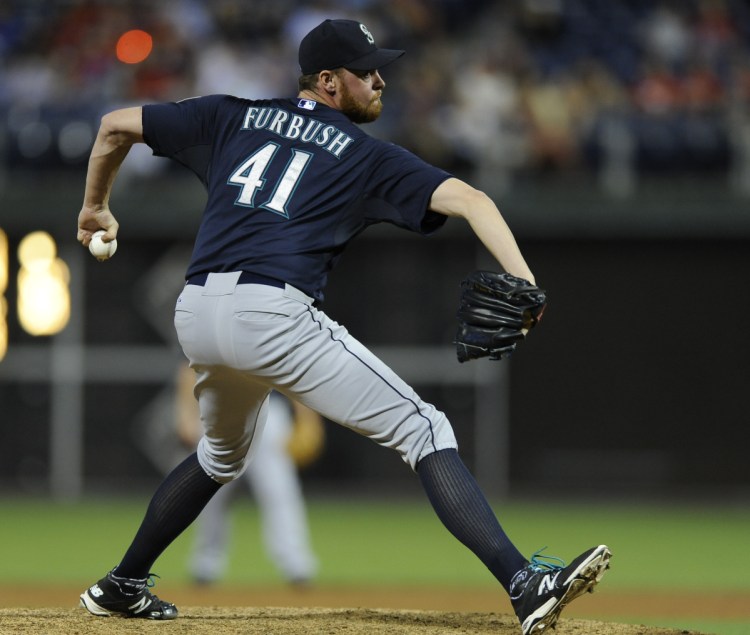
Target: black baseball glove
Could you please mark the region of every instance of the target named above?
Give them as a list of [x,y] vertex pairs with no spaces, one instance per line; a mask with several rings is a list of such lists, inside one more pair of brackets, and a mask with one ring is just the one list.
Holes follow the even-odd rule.
[[459,323],[456,338],[457,355],[459,363],[482,357],[499,360],[511,355],[519,341],[523,339],[527,331],[535,326],[541,318],[546,305],[545,292],[526,280],[509,274],[486,271],[473,271],[461,283],[461,299],[457,315]]

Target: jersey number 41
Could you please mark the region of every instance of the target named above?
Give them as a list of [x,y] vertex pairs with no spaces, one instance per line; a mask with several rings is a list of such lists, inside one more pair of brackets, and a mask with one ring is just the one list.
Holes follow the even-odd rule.
[[[266,173],[281,146],[273,142],[268,142],[242,163],[231,175],[228,179],[227,183],[241,188],[235,204],[239,206],[264,208],[288,218],[288,205],[313,154],[295,149],[291,151],[292,155],[276,182],[267,182]],[[260,192],[267,190],[268,186],[274,186],[271,194],[265,202],[257,204],[255,199]]]

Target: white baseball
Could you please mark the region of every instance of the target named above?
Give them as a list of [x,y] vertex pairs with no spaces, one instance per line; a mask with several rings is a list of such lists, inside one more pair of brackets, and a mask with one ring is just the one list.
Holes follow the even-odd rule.
[[89,252],[101,261],[106,260],[113,256],[117,249],[117,239],[107,243],[102,241],[102,237],[106,232],[103,230],[99,230],[93,234],[89,246]]

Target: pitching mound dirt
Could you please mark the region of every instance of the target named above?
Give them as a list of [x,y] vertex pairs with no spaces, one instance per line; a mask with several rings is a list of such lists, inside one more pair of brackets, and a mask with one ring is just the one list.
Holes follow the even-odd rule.
[[[169,622],[152,622],[147,620],[114,618],[94,618],[81,609],[12,608],[0,609],[0,635],[64,633],[68,635],[126,635],[149,633],[161,635],[203,634],[218,635],[240,634],[311,635],[321,634],[340,635],[441,635],[457,634],[520,635],[518,622],[512,616],[503,614],[373,609],[182,607],[180,618]],[[695,632],[563,618],[558,624],[554,635],[700,635]]]

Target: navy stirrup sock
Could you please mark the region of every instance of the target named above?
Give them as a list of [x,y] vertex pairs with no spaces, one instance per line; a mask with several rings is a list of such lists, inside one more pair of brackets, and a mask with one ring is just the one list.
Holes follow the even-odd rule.
[[526,565],[527,561],[514,546],[501,527],[479,486],[460,458],[456,450],[450,449],[432,453],[421,460],[417,467],[417,472],[429,499],[438,516],[447,529],[479,558],[508,592],[511,579],[515,573]]
[[221,485],[210,477],[199,464],[196,453],[193,453],[167,476],[154,494],[138,532],[120,564],[111,572],[115,575],[132,579],[143,579],[147,577],[153,564],[159,556],[196,518]]

